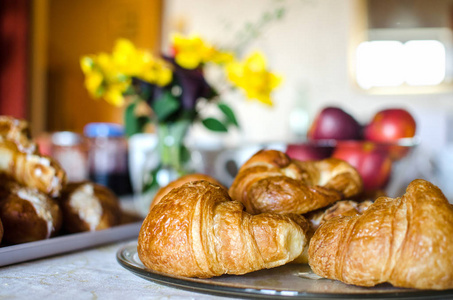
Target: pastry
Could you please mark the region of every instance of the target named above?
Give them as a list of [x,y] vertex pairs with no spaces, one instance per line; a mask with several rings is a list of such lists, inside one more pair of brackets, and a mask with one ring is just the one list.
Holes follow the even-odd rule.
[[64,171],[56,161],[49,157],[38,154],[37,145],[29,138],[29,131],[27,122],[23,120],[17,119],[7,116],[0,116],[0,174],[5,175],[22,185],[32,188],[35,188],[44,193],[48,194],[52,197],[58,197],[66,181],[66,175]]
[[418,179],[411,182],[407,188],[405,194],[399,198],[379,197],[363,214],[333,218],[322,224],[311,239],[309,247],[309,263],[313,271],[320,276],[360,286],[373,286],[380,283],[388,282],[397,287],[424,289],[453,289],[453,208],[438,187],[424,180]]
[[66,176],[65,172],[55,160],[49,157],[36,154],[32,154],[21,152],[15,143],[4,139],[0,138],[0,173],[5,175],[16,181],[20,184],[31,188],[35,188],[42,192],[54,197],[59,196],[61,190],[66,182]]
[[305,233],[309,225],[301,215],[283,215],[266,213],[258,215],[251,215],[244,211],[243,205],[239,202],[231,200],[225,188],[203,181],[192,181],[172,190],[164,196],[162,200],[152,208],[143,223],[138,237],[138,254],[140,259],[146,267],[152,270],[178,276],[207,278],[224,274],[242,274],[266,268],[270,268],[282,265],[295,259],[301,254],[306,244],[306,238]]
[[204,174],[194,173],[196,174],[190,174],[182,176],[179,178],[171,182],[167,185],[159,189],[154,197],[150,207],[150,209],[159,202],[162,198],[164,196],[170,191],[174,188],[178,187],[188,182],[193,181],[205,180],[212,183],[217,185],[222,186],[222,184],[212,177]]
[[18,150],[23,153],[36,154],[38,149],[37,145],[30,138],[30,133],[29,129],[28,124],[25,120],[18,119],[8,116],[0,116],[0,135],[1,139],[13,142],[17,146]]
[[66,186],[62,193],[60,200],[60,204],[63,212],[63,225],[65,232],[72,233],[101,230],[109,228],[119,224],[121,215],[121,212],[118,199],[112,191],[106,187],[95,183],[86,181],[87,182],[70,183]]
[[3,224],[4,235],[3,236],[3,242],[10,244],[15,244],[40,240],[49,238],[56,235],[59,231],[61,227],[62,218],[61,211],[56,201],[48,196],[32,188],[11,184],[9,194],[0,201],[0,218]]
[[324,222],[331,219],[335,217],[344,216],[353,216],[357,214],[361,214],[369,208],[374,202],[370,200],[366,200],[361,202],[350,200],[342,200],[335,203],[327,208],[320,209],[316,211],[311,212],[305,215],[306,219],[310,222],[313,232]]
[[[335,217],[344,216],[351,216],[363,213],[373,202],[369,200],[364,201],[360,202],[349,200],[341,200],[326,208],[322,208],[312,212],[305,214],[304,216],[309,223],[310,227],[307,234],[309,242],[315,232],[319,227],[322,224],[326,221],[331,219]],[[298,257],[299,258],[293,262],[300,263],[308,263],[308,247],[306,247],[302,255]]]
[[241,167],[228,192],[232,198],[243,203],[248,212],[254,214],[264,212],[289,213],[303,214],[329,205],[345,197],[351,197],[361,192],[363,187],[362,180],[359,174],[351,165],[341,160],[331,158],[317,161],[299,161],[291,159],[284,153],[276,150],[261,150],[253,156]]

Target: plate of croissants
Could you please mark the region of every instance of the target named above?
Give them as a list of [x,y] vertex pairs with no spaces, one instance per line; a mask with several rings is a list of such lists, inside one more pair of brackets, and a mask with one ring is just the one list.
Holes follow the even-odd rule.
[[141,222],[129,214],[124,213],[121,208],[119,199],[109,188],[89,181],[67,183],[66,178],[66,173],[57,161],[51,157],[41,154],[35,142],[30,138],[27,121],[0,115],[0,266],[6,265],[97,245],[137,236]]
[[223,186],[214,178],[201,174],[186,175],[171,183],[156,194],[140,230],[137,242],[123,246],[117,253],[117,261],[124,267],[140,277],[162,284],[203,293],[235,297],[284,298],[398,298],[409,299],[446,298],[453,297],[453,208],[440,189],[428,181],[420,179],[412,181],[401,196],[393,198],[382,195],[373,198],[360,196],[363,190],[363,182],[357,171],[345,161],[331,158],[315,161],[298,161],[277,150],[260,150],[242,165],[230,187]]

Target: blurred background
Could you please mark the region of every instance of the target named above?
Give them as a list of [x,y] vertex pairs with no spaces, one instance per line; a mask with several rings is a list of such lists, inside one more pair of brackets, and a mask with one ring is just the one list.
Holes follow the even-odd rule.
[[[110,52],[117,38],[127,38],[140,48],[147,48],[157,55],[167,52],[170,45],[169,37],[172,32],[197,33],[214,44],[226,47],[233,45],[245,54],[258,48],[265,54],[269,67],[282,76],[283,81],[273,95],[274,106],[265,106],[253,101],[245,101],[240,93],[228,93],[223,99],[234,109],[242,130],[231,131],[222,136],[223,141],[235,145],[245,141],[251,143],[295,142],[304,140],[310,125],[319,111],[326,106],[338,106],[352,115],[361,123],[367,123],[380,109],[398,107],[410,111],[417,123],[417,136],[421,141],[400,176],[419,177],[428,179],[439,185],[450,198],[453,194],[450,183],[453,178],[453,106],[453,21],[453,1],[447,0],[321,0],[241,0],[220,1],[198,0],[96,0],[3,0],[0,4],[0,114],[27,119],[30,123],[33,136],[62,131],[82,133],[86,125],[93,122],[123,123],[123,108],[113,106],[102,100],[92,99],[84,86],[84,78],[79,61],[82,56],[103,51]],[[193,126],[188,137],[204,143],[218,143],[210,132],[199,126]]]

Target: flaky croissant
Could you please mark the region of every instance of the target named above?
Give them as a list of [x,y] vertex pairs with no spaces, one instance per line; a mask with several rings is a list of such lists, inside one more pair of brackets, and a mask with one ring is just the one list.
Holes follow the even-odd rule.
[[349,284],[364,286],[373,286],[380,283],[388,282],[395,286],[400,287],[423,289],[453,289],[453,209],[439,188],[424,180],[418,179],[410,183],[404,195],[400,198],[380,197],[361,215],[334,218],[324,223],[315,233],[310,242],[309,251],[309,264],[314,272],[323,277],[339,280]]
[[228,192],[232,198],[243,203],[249,213],[255,214],[262,212],[290,213],[303,214],[331,204],[345,197],[350,197],[359,193],[363,189],[362,179],[356,170],[346,162],[331,158],[318,161],[299,161],[290,159],[285,153],[275,150],[261,150],[253,156],[241,167]]
[[143,223],[138,237],[138,250],[139,258],[147,268],[160,272],[179,276],[207,278],[224,274],[242,274],[266,268],[270,268],[282,265],[293,260],[300,255],[306,243],[305,233],[308,228],[308,224],[303,217],[296,215],[287,215],[269,214],[251,215],[244,211],[241,203],[230,199],[226,190],[220,186],[214,185],[206,181],[196,181],[187,183],[170,191],[161,201],[152,208]]
[[203,174],[199,173],[195,173],[193,174],[189,174],[182,176],[175,180],[171,182],[167,185],[159,189],[155,195],[151,204],[150,209],[158,203],[159,203],[162,198],[170,191],[175,188],[181,186],[186,183],[192,181],[197,181],[204,180],[217,185],[222,186],[222,184],[220,183],[214,178],[208,175]]

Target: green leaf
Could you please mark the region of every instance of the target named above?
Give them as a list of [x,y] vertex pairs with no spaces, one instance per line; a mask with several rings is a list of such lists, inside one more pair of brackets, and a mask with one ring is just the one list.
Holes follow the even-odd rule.
[[158,166],[158,167],[154,169],[149,173],[148,179],[145,183],[144,181],[144,187],[143,185],[142,191],[145,193],[153,189],[157,190],[159,187],[159,185],[157,179],[157,172],[161,169],[161,165]]
[[124,112],[124,116],[125,132],[127,137],[129,137],[137,133],[139,133],[143,132],[144,128],[144,126],[150,122],[150,121],[149,117],[143,116],[138,117],[135,114],[136,103],[135,102],[128,105]]
[[159,122],[163,122],[171,115],[178,110],[180,106],[180,102],[168,91],[165,91],[162,96],[153,103],[152,107],[159,121]]
[[203,120],[202,119],[202,123],[207,129],[218,132],[226,132],[228,131],[227,127],[218,120],[213,118],[207,118]]
[[283,7],[280,8],[275,11],[275,15],[277,19],[279,19],[283,18],[286,12],[285,8]]
[[228,124],[232,124],[236,126],[237,127],[239,127],[236,117],[232,109],[227,105],[223,103],[219,103],[218,106],[219,108],[225,116]]

